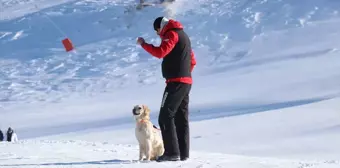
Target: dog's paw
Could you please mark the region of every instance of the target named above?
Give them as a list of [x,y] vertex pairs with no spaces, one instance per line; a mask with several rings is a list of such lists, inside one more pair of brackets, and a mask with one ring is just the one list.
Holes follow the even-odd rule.
[[139,163],[147,163],[152,161],[150,160],[148,161],[147,159],[143,159],[136,161]]
[[145,159],[141,162],[143,163],[147,163],[151,162],[151,160]]

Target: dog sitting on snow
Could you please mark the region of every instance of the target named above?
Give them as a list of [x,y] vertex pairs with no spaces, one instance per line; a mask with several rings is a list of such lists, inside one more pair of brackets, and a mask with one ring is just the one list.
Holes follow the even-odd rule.
[[147,106],[143,105],[135,105],[132,111],[136,121],[135,135],[138,141],[139,145],[139,160],[142,161],[145,155],[145,160],[149,161],[151,160],[155,160],[164,153],[164,148],[162,138],[160,133],[158,129],[151,123],[150,118],[150,110]]

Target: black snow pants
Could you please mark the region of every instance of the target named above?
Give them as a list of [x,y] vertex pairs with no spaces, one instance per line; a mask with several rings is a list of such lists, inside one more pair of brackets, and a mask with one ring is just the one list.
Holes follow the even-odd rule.
[[3,141],[4,140],[4,136],[1,130],[0,133],[0,141]]
[[13,132],[11,133],[7,133],[7,141],[10,142],[12,141],[12,136]]
[[175,82],[171,82],[167,84],[164,92],[159,116],[159,123],[162,134],[163,141],[165,150],[164,154],[168,156],[179,156],[182,158],[189,157],[189,124],[188,117],[189,95],[191,88],[191,84],[179,83]]

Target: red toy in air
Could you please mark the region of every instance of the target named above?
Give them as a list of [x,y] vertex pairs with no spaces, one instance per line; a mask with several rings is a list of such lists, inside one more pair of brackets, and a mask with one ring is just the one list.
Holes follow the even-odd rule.
[[66,51],[67,52],[68,52],[74,49],[74,47],[70,39],[68,38],[64,38],[66,39],[62,40],[62,42]]

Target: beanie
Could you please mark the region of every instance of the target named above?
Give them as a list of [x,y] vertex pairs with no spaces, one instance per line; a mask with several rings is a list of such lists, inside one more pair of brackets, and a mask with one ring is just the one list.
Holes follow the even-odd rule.
[[161,28],[165,25],[162,25],[162,21],[163,23],[163,24],[168,21],[168,19],[164,17],[157,17],[154,21],[153,26],[155,31],[156,30],[159,28]]

